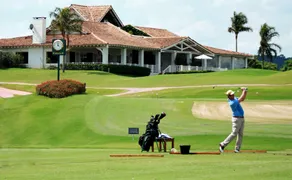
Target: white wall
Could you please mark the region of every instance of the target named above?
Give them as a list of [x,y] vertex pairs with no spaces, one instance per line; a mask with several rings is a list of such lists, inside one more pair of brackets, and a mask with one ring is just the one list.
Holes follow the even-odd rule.
[[10,49],[6,49],[3,51],[8,52],[14,52],[12,53],[21,52],[28,52],[28,62],[27,67],[32,68],[43,68],[43,62],[44,54],[42,46],[37,48],[26,48]]
[[43,68],[44,66],[44,50],[41,46],[40,48],[30,48],[28,52],[29,53],[28,56],[28,67],[33,68]]

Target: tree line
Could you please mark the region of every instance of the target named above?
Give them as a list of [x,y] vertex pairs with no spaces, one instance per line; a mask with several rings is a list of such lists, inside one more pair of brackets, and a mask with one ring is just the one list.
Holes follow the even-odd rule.
[[[261,27],[259,33],[260,39],[260,43],[257,54],[262,58],[262,68],[266,67],[265,66],[266,57],[268,57],[271,63],[273,61],[273,57],[277,56],[277,49],[281,52],[282,49],[281,46],[275,43],[272,43],[272,39],[275,37],[279,37],[280,35],[276,30],[276,28],[267,24],[268,23],[264,23]],[[238,35],[242,32],[253,32],[253,31],[252,27],[247,26],[248,20],[247,16],[243,13],[241,12],[237,13],[235,10],[234,13],[232,17],[231,18],[231,26],[227,28],[229,33],[234,33],[235,35],[236,52],[238,52],[238,44],[237,46],[238,40]]]

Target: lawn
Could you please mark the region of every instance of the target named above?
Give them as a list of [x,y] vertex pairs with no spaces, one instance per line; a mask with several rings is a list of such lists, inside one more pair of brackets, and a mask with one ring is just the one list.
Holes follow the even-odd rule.
[[[0,179],[26,180],[41,179],[209,179],[263,179],[267,180],[278,179],[292,179],[291,160],[292,156],[278,155],[272,155],[274,151],[292,153],[292,123],[265,123],[265,117],[259,122],[246,121],[244,139],[242,148],[246,150],[264,149],[269,151],[265,154],[250,154],[192,155],[172,155],[165,153],[163,158],[110,158],[109,154],[141,154],[138,142],[138,134],[133,137],[128,134],[128,127],[138,127],[141,135],[145,131],[145,127],[151,115],[165,111],[167,115],[161,122],[160,127],[161,131],[175,137],[175,148],[179,150],[179,144],[191,144],[191,151],[218,151],[218,144],[231,132],[231,123],[229,119],[222,120],[202,119],[192,114],[192,107],[195,102],[225,101],[224,92],[230,87],[210,87],[169,89],[156,92],[142,93],[120,97],[107,97],[103,95],[124,92],[118,89],[104,89],[100,87],[143,87],[227,84],[256,83],[278,84],[279,86],[260,87],[256,85],[249,87],[248,102],[259,103],[266,103],[270,100],[287,100],[291,102],[290,92],[292,87],[291,72],[281,72],[262,70],[236,70],[232,71],[201,74],[168,75],[134,78],[93,71],[67,71],[60,77],[78,80],[88,83],[87,94],[77,95],[62,99],[51,99],[33,94],[28,96],[18,96],[14,98],[0,100]],[[51,79],[55,79],[56,71],[46,70],[19,69],[0,70],[0,82],[17,82],[38,83]],[[34,92],[34,86],[12,85],[2,84],[3,87]],[[226,149],[233,150],[234,140]],[[237,85],[230,85],[232,89],[237,90]]]
[[[231,86],[217,87],[208,87],[186,88],[181,88],[162,90],[158,91],[154,91],[139,93],[125,95],[122,97],[150,98],[190,98],[198,100],[215,99],[226,99],[225,92],[230,89],[236,92],[235,96],[240,97],[242,92],[239,87],[230,85]],[[253,100],[292,100],[291,91],[292,93],[292,85],[285,85],[281,86],[267,86],[263,87],[255,86],[250,86],[248,93],[248,99]]]
[[140,154],[140,152],[135,150],[130,150],[126,151],[118,149],[113,150],[79,149],[57,149],[55,150],[0,150],[0,179],[19,180],[37,180],[41,179],[45,180],[66,179],[78,180],[82,179],[91,180],[101,179],[106,180],[114,180],[112,179],[126,180],[172,179],[170,180],[183,179],[190,180],[194,179],[215,180],[219,179],[258,180],[274,180],[278,179],[285,180],[290,180],[292,176],[291,170],[292,166],[291,161],[292,156],[277,155],[269,154],[239,154],[207,155],[202,156],[192,155],[173,155],[165,154],[165,156],[160,158],[113,158],[108,156],[111,154],[124,154],[128,153],[135,154]]
[[[99,71],[66,71],[65,73],[61,73],[61,79],[73,79],[78,80],[87,84],[87,86],[102,87],[150,87],[173,86],[184,86],[221,84],[241,84],[245,83],[256,84],[260,83],[273,84],[292,84],[292,78],[291,80],[292,71],[284,72],[254,69],[242,69],[238,70],[233,70],[221,72],[187,74],[171,75],[163,75],[144,77],[135,77],[121,76]],[[0,70],[0,82],[15,82],[38,83],[48,80],[56,80],[56,70],[28,69],[9,69],[7,70]]]
[[[193,102],[191,99],[185,100],[180,99],[122,98],[91,95],[79,95],[60,100],[30,95],[1,101],[0,116],[1,127],[0,130],[0,147],[13,147],[22,148],[31,147],[58,148],[62,147],[79,148],[122,148],[135,149],[139,148],[137,142],[132,142],[132,137],[127,134],[128,127],[136,127],[140,128],[140,133],[145,132],[145,127],[151,115],[162,112],[166,112],[167,116],[161,121],[160,128],[162,132],[170,135],[176,137],[176,148],[182,143],[191,143],[195,149],[217,150],[217,145],[230,131],[231,125],[228,120],[224,121],[200,119],[192,115],[191,110]],[[246,149],[255,149],[281,150],[292,149],[290,144],[292,136],[291,130],[292,124],[273,124],[255,123],[247,121],[246,126]]]

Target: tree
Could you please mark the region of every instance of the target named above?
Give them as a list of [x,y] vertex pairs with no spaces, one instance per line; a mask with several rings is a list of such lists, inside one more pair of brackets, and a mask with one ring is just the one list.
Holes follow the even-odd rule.
[[266,55],[270,60],[271,63],[273,60],[273,55],[272,55],[273,53],[275,57],[277,56],[277,52],[275,48],[278,48],[280,52],[281,51],[281,47],[277,44],[273,43],[271,43],[273,37],[278,37],[279,35],[280,34],[276,31],[275,27],[270,26],[266,23],[262,25],[259,33],[261,38],[260,42],[260,46],[258,50],[258,55],[261,56],[262,60],[262,68],[264,67],[265,57]]
[[[64,8],[62,9],[57,7],[54,11],[50,12],[50,17],[53,17],[53,19],[51,23],[51,29],[54,33],[58,32],[62,34],[63,39],[66,39],[66,44],[67,52],[69,52],[70,44],[70,37],[69,35],[74,32],[79,32],[81,35],[82,31],[82,19],[76,14],[69,9],[71,8]],[[65,55],[63,58],[63,73],[65,70]]]
[[241,12],[238,15],[235,11],[233,17],[231,17],[231,21],[232,23],[231,27],[228,28],[228,32],[230,33],[234,33],[235,34],[236,46],[236,52],[238,51],[238,47],[237,42],[238,44],[238,37],[239,33],[244,32],[251,32],[253,31],[251,27],[244,26],[248,23],[248,17],[247,19],[246,15]]

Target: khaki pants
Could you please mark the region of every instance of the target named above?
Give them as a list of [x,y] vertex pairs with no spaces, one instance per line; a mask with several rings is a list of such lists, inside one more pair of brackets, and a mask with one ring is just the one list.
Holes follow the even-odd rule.
[[225,147],[237,136],[236,144],[235,149],[240,150],[242,143],[244,128],[245,119],[243,118],[238,118],[232,117],[232,131],[228,137],[222,142],[221,141],[221,145],[223,145]]

